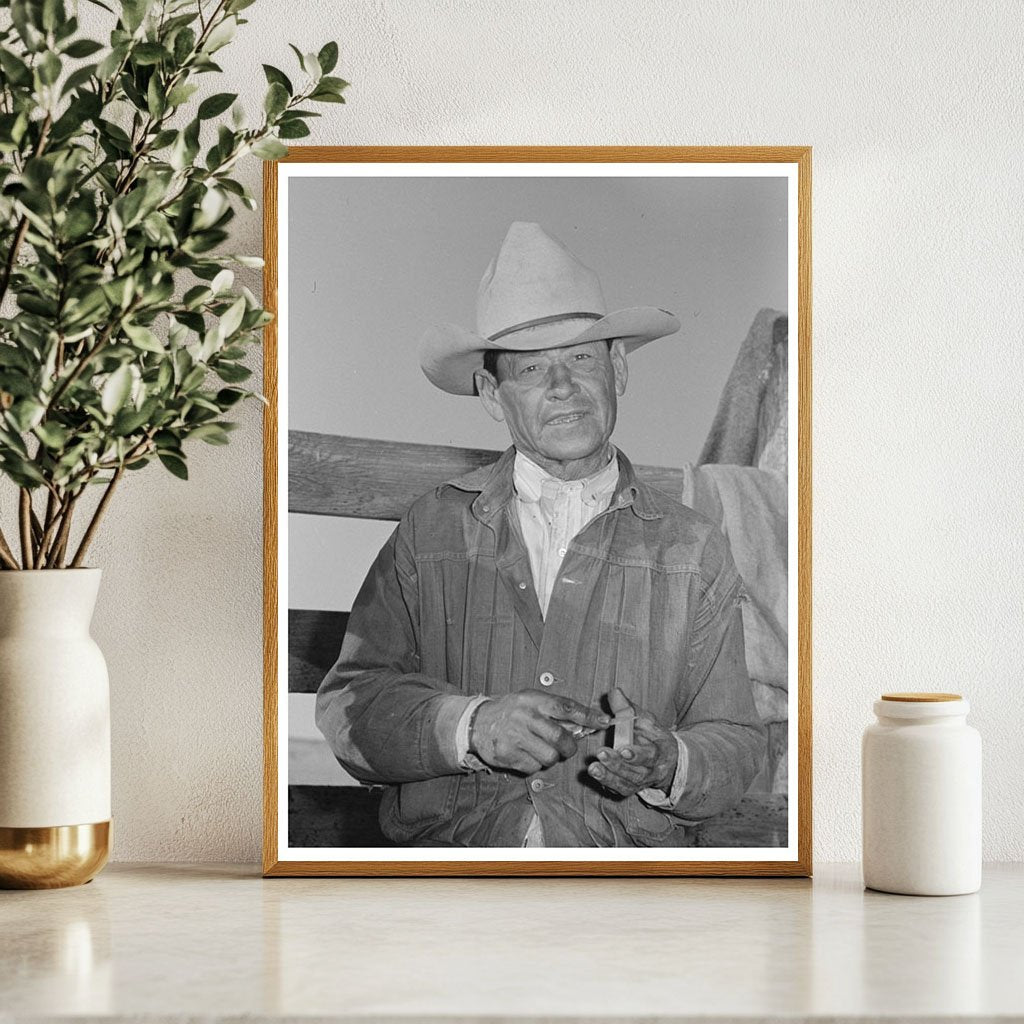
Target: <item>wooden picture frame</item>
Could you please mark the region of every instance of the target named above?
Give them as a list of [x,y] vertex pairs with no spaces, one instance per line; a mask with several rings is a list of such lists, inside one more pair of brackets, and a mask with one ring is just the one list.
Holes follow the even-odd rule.
[[[811,154],[810,147],[292,147],[286,159],[264,165],[264,304],[276,317],[265,330],[264,509],[264,813],[263,870],[266,877],[452,875],[529,876],[809,876],[811,872]],[[345,431],[298,429],[290,409],[308,413],[306,396],[288,395],[296,351],[316,330],[289,339],[290,320],[316,290],[346,277],[346,267],[323,268],[329,281],[311,280],[305,260],[311,250],[331,252],[333,239],[346,239],[352,269],[353,236],[386,234],[393,229],[396,265],[405,251],[402,233],[421,208],[419,188],[456,196],[467,181],[485,198],[506,187],[532,195],[547,182],[562,197],[574,182],[599,196],[589,207],[601,219],[603,186],[613,198],[624,190],[640,219],[695,187],[724,189],[722,247],[749,248],[743,225],[749,189],[762,182],[767,196],[783,195],[779,225],[763,211],[750,216],[767,224],[758,236],[785,283],[785,311],[755,317],[746,339],[733,328],[718,344],[749,352],[751,344],[781,344],[786,424],[788,482],[782,510],[796,508],[785,529],[789,633],[785,633],[785,718],[769,739],[777,747],[765,769],[768,791],[729,815],[693,827],[700,846],[638,850],[575,848],[546,850],[364,846],[363,841],[311,846],[309,837],[372,834],[375,793],[364,788],[321,794],[319,786],[290,785],[286,722],[297,729],[289,708],[309,705],[308,693],[337,656],[346,614],[290,607],[286,558],[293,556],[288,514],[397,520],[416,494],[494,459],[498,452],[448,443],[447,436],[426,438],[415,421],[401,437],[383,442]],[[391,293],[369,269],[365,281],[394,299],[359,313],[387,336],[407,282],[400,274]],[[704,221],[696,198],[690,223],[711,263],[735,257],[717,253],[718,233]],[[726,330],[695,304],[679,313],[691,338]],[[403,217],[381,198],[377,222],[360,206],[376,184],[383,195],[407,194],[410,216]],[[640,476],[678,497],[685,471],[638,465]],[[337,376],[337,401],[380,386],[347,368]],[[466,238],[475,228],[457,200],[434,210],[436,222],[451,218]],[[332,199],[326,204],[309,197],[302,237],[288,224],[312,182]],[[593,232],[586,243],[563,231],[563,241],[585,261],[594,256]],[[473,328],[471,305],[451,299],[449,319]],[[411,366],[416,362],[415,341],[401,333],[387,344],[405,345]],[[481,229],[493,254],[501,238],[492,224]],[[661,304],[660,295],[636,294],[635,303]],[[606,234],[600,239],[613,249],[622,239]],[[521,219],[539,219],[527,205]],[[364,552],[368,567],[376,548]]]

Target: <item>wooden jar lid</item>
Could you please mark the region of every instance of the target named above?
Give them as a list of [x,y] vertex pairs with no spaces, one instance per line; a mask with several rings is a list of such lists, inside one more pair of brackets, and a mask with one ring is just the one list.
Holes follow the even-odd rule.
[[963,699],[961,695],[952,693],[932,692],[910,692],[906,693],[889,693],[881,695],[881,700],[886,701],[919,703],[936,702],[959,701]]

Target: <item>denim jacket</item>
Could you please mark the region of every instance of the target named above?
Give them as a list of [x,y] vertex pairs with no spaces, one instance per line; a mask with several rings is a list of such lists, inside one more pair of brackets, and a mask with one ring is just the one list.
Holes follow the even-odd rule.
[[[356,599],[338,661],[317,693],[317,722],[340,763],[362,783],[387,785],[381,808],[381,828],[393,841],[412,846],[520,846],[535,812],[542,822],[546,846],[689,846],[687,827],[736,804],[761,766],[766,743],[746,671],[740,610],[741,584],[723,535],[708,520],[640,481],[621,451],[619,484],[609,506],[571,541],[543,619],[515,517],[512,447],[494,464],[442,485],[416,502],[378,555]],[[529,776],[499,770],[471,772],[460,766],[455,747],[456,726],[468,703],[479,693],[495,697],[526,689],[540,689],[608,710],[603,699],[614,686],[684,740],[688,756],[686,783],[677,805],[663,809],[607,793],[586,774],[586,766],[611,737],[602,732],[580,739],[576,755]]]

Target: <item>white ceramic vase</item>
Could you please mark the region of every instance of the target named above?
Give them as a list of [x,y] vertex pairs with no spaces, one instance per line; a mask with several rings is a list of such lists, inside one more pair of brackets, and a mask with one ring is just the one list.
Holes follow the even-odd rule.
[[967,894],[977,891],[982,881],[982,847],[981,737],[967,724],[968,702],[954,693],[901,693],[884,695],[874,706],[877,721],[865,729],[862,750],[863,817],[863,872],[866,887],[893,893],[938,896]]
[[100,871],[109,856],[111,807],[110,790],[110,725],[108,675],[103,655],[88,632],[102,575],[99,569],[0,571],[0,888],[51,888],[86,883]]

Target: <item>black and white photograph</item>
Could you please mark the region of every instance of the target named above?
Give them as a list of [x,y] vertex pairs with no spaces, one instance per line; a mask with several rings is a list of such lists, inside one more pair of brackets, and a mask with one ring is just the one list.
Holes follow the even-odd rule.
[[401,155],[355,160],[296,150],[272,170],[277,201],[268,205],[267,237],[276,239],[276,394],[268,395],[277,435],[268,546],[275,550],[276,660],[268,658],[268,827],[271,873],[777,873],[806,873],[799,791],[809,794],[809,709],[798,696],[810,684],[798,655],[810,571],[801,571],[800,417],[801,299],[799,149],[788,158],[637,160],[405,161]]

